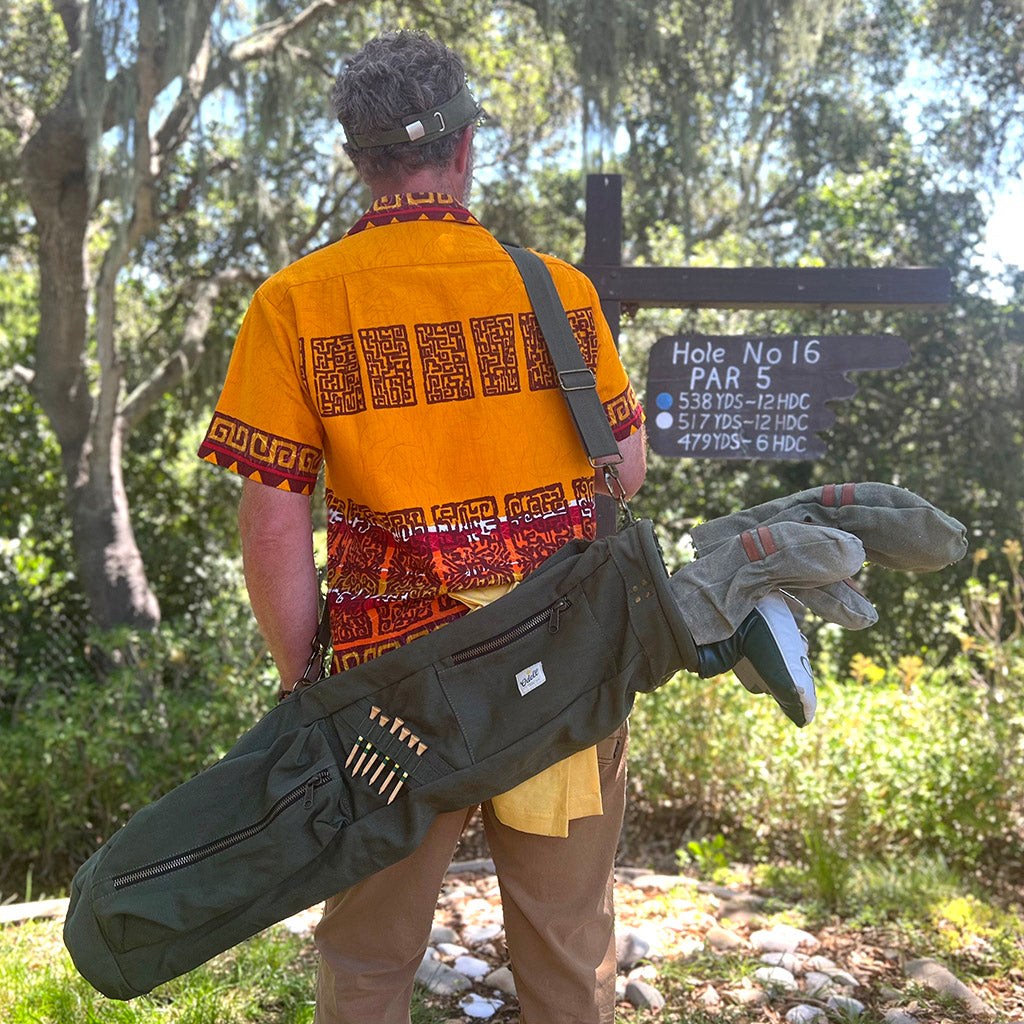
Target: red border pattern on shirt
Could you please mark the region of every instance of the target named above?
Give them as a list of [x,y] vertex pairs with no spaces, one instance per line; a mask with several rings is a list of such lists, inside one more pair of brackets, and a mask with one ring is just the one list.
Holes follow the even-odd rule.
[[630,383],[623,392],[604,403],[605,412],[611,426],[613,434],[617,442],[623,440],[641,428],[643,421],[643,410]]
[[448,596],[449,592],[489,585],[506,584],[526,576],[570,539],[595,535],[593,475],[573,480],[571,498],[557,482],[531,491],[505,494],[501,501],[488,496],[431,507],[429,516],[420,507],[381,513],[328,491],[328,596],[332,609],[332,631],[336,671],[359,664],[410,641],[466,612],[466,607]]
[[199,450],[200,458],[267,485],[304,494],[312,494],[323,459],[323,452],[318,448],[256,428],[240,420],[216,412]]
[[385,196],[375,200],[369,209],[346,234],[353,235],[372,228],[396,223],[418,221],[450,221],[477,226],[481,226],[469,211],[449,194],[433,192],[422,192]]

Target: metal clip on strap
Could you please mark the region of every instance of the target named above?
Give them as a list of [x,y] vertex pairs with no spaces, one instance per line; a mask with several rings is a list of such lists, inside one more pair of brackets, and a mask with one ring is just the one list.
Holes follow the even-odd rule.
[[[558,370],[559,385],[563,392],[596,389],[596,378],[592,370],[588,367]],[[574,377],[583,379],[574,383],[568,382]]]
[[628,525],[636,521],[629,504],[617,470],[618,463],[606,463],[600,466],[609,493],[617,502],[623,514],[624,522]]

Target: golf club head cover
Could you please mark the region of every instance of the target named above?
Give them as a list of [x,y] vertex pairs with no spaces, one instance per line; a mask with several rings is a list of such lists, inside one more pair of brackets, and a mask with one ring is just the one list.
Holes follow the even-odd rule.
[[736,632],[728,640],[697,648],[701,665],[699,675],[706,678],[731,669],[747,690],[756,694],[769,693],[787,715],[797,726],[803,727],[812,720],[816,707],[816,691],[808,655],[808,646],[783,595],[777,590],[759,600]]
[[746,531],[785,522],[797,522],[827,526],[854,534],[862,541],[868,560],[891,569],[916,572],[936,571],[962,558],[967,549],[966,530],[963,525],[911,491],[884,483],[864,482],[817,487],[780,498],[698,525],[691,533],[698,559],[707,555],[721,544]]
[[857,572],[864,562],[864,548],[859,539],[841,530],[818,525],[785,521],[744,531],[725,540],[704,557],[698,558],[673,574],[669,580],[669,588],[697,646],[712,644],[732,638],[759,600],[775,590],[794,587],[804,590],[841,581]]
[[787,588],[783,595],[794,615],[798,617],[806,608],[827,622],[832,622],[850,630],[860,630],[875,624],[879,617],[874,606],[856,587],[850,579],[831,584],[827,584],[814,588]]

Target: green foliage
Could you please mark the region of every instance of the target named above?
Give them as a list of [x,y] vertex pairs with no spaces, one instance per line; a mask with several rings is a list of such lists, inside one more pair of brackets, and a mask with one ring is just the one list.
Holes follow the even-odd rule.
[[710,877],[717,871],[728,866],[725,838],[720,832],[713,836],[698,840],[691,840],[686,845],[686,851],[690,860],[702,875]]
[[27,870],[31,869],[35,890],[52,893],[65,889],[78,866],[135,811],[218,759],[273,704],[278,683],[246,608],[237,600],[214,621],[165,625],[155,634],[133,634],[127,631],[92,637],[84,655],[74,666],[41,663],[33,675],[0,674],[5,770],[0,780],[0,891],[21,893]]
[[3,76],[0,82],[3,115],[0,119],[0,255],[9,248],[22,246],[28,225],[20,191],[20,171],[18,160],[25,133],[34,115],[51,106],[63,89],[69,70],[59,59],[60,21],[48,0],[0,0],[0,49],[4,56]]
[[[963,659],[975,681],[984,684],[997,702],[1005,703],[1019,696],[1024,670],[1024,575],[1022,571],[1022,550],[1020,541],[1006,540],[1001,549],[1008,571],[1005,576],[991,571],[984,580],[975,575],[968,580],[965,590],[962,617],[951,625],[951,630],[960,640]],[[972,560],[976,570],[987,561],[989,555],[987,549],[979,548],[974,552]]]
[[[42,412],[18,371],[28,356],[30,338],[36,327],[38,297],[34,277],[12,256],[6,273],[0,274],[0,377],[4,390],[4,401],[0,409],[0,434],[9,441],[0,447],[0,616],[5,624],[0,637],[0,674],[5,668],[17,674],[32,674],[34,665],[46,662],[51,668],[76,664],[84,635],[85,605],[76,578],[66,518],[60,513],[64,496],[59,447]],[[0,707],[6,700],[0,675]]]
[[806,866],[825,902],[840,903],[851,883],[845,865],[864,857],[898,857],[904,852],[943,854],[954,866],[1012,870],[1013,831],[1024,800],[1024,761],[1019,757],[1021,728],[1009,737],[999,709],[982,690],[966,685],[953,674],[908,659],[873,684],[857,683],[818,668],[819,702],[816,720],[804,730],[795,730],[768,698],[754,699],[729,676],[703,681],[684,675],[638,702],[634,715],[633,766],[637,787],[651,803],[668,800],[690,808],[696,821],[713,822],[736,855],[744,859],[779,858]]

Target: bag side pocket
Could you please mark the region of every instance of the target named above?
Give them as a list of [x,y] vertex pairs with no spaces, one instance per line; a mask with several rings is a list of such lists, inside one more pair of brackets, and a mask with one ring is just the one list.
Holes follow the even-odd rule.
[[112,950],[123,953],[194,931],[302,869],[319,854],[347,822],[341,805],[342,785],[340,769],[321,729],[315,724],[283,737],[266,750],[221,761],[137,814],[114,839],[94,901],[96,916]]

